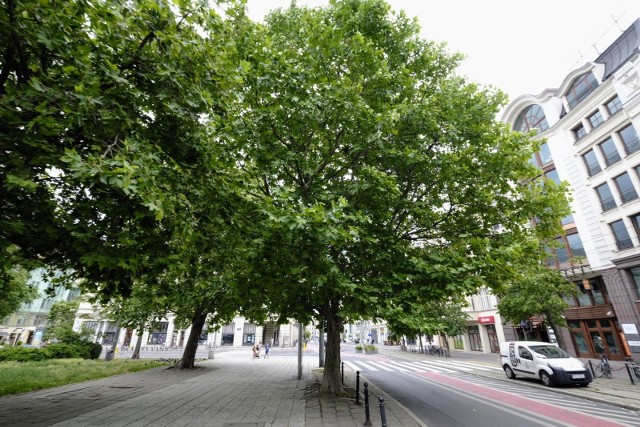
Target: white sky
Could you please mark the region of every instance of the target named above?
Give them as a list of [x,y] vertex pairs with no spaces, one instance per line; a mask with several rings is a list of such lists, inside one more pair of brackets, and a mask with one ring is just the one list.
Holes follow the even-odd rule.
[[[468,56],[458,71],[473,81],[486,85],[491,84],[506,92],[511,100],[523,94],[537,95],[546,88],[557,88],[568,73],[586,62],[592,61],[612,42],[640,16],[640,0],[539,0],[530,2],[505,0],[387,0],[393,10],[404,10],[409,17],[418,17],[424,38],[439,42],[446,42],[450,50],[462,53]],[[269,10],[290,5],[291,0],[248,0],[248,11],[253,20],[260,21]],[[319,6],[328,4],[327,0],[297,0],[298,5]]]

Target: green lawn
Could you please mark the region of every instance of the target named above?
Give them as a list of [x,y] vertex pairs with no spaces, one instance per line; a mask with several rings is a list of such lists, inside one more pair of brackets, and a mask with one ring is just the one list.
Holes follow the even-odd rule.
[[150,360],[117,359],[107,362],[103,360],[68,359],[57,359],[52,360],[25,362],[0,362],[0,396],[32,391],[111,376],[126,373],[136,372],[142,370],[166,365],[166,363]]

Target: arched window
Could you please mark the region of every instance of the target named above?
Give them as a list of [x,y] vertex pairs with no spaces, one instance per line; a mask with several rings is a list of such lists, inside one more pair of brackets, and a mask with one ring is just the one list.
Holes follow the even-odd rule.
[[565,95],[569,108],[572,109],[576,106],[598,87],[598,83],[592,73],[588,73],[576,78]]
[[515,122],[514,126],[514,130],[524,132],[528,132],[534,129],[538,129],[538,133],[548,129],[548,124],[542,108],[540,105],[534,104],[522,111]]

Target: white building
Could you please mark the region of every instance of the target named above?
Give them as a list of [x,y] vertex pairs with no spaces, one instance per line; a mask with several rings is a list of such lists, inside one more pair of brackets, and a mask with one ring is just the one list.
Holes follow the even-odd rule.
[[581,357],[594,357],[604,353],[612,359],[621,359],[628,354],[637,357],[640,350],[640,154],[640,20],[636,20],[620,37],[592,62],[587,63],[568,74],[557,89],[548,89],[537,95],[523,95],[512,101],[504,112],[503,121],[522,131],[538,130],[537,138],[547,140],[532,160],[549,179],[567,181],[571,187],[573,215],[563,219],[564,235],[557,238],[563,246],[555,254],[552,266],[559,269],[575,284],[579,296],[568,299],[571,308],[564,313],[569,326],[560,337],[570,351]]

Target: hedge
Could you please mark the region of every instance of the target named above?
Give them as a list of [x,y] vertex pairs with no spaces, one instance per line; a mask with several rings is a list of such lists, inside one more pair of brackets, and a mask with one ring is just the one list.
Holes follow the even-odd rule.
[[73,344],[58,343],[54,344],[50,344],[44,347],[40,348],[25,347],[19,346],[0,349],[0,361],[15,361],[19,362],[44,360],[49,359],[84,358],[85,359],[98,359],[102,351],[102,346],[97,343],[87,342],[85,341]]

